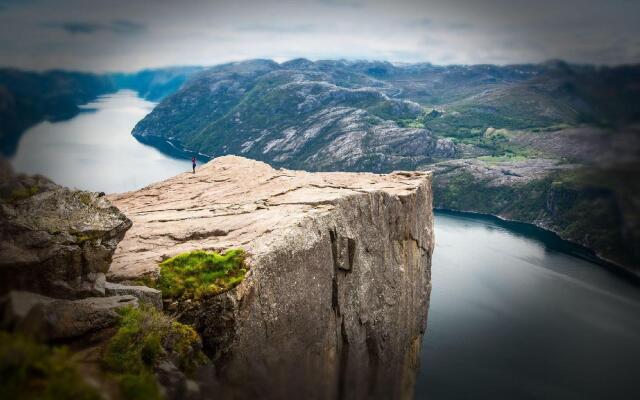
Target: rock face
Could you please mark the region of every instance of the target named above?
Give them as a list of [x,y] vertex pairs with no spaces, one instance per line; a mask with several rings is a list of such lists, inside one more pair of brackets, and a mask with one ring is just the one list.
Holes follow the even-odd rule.
[[129,295],[137,298],[140,303],[155,307],[157,309],[162,310],[162,295],[160,291],[146,286],[132,286],[109,282],[106,282],[105,287],[105,294],[108,296],[120,296]]
[[430,267],[433,242],[431,174],[421,172],[397,172],[386,175],[343,173],[312,173],[274,169],[263,163],[226,155],[203,166],[194,174],[186,173],[137,191],[112,196],[111,200],[132,219],[134,225],[117,248],[109,274],[113,280],[133,280],[158,273],[158,262],[182,252],[198,249],[219,251],[240,246],[248,252],[251,269],[243,282],[234,289],[197,304],[181,304],[180,319],[197,327],[216,368],[207,378],[217,389],[215,396],[239,398],[411,398],[426,320],[430,287]]
[[2,316],[1,327],[12,331],[16,331],[32,335],[48,341],[74,338],[115,325],[120,320],[116,310],[128,306],[137,307],[138,303],[136,298],[132,296],[117,296],[81,299],[77,300],[61,300],[48,297],[29,292],[12,291],[0,299],[0,305]]
[[12,290],[26,290],[60,298],[74,298],[104,295],[105,275],[117,244],[131,225],[131,221],[114,207],[105,197],[95,193],[71,190],[57,185],[45,178],[37,176],[13,175],[4,163],[0,168],[3,172],[0,184],[0,295]]

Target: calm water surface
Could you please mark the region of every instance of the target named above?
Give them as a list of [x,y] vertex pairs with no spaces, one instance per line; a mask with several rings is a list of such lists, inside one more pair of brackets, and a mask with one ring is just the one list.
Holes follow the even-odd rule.
[[444,399],[637,399],[640,394],[640,370],[637,366],[640,359],[640,288],[598,265],[574,255],[581,251],[552,235],[523,224],[505,224],[490,218],[439,212],[436,216],[436,247],[433,258],[432,292],[427,331],[424,339],[420,373],[415,398]]
[[15,169],[21,172],[42,174],[65,186],[95,191],[114,192],[122,192],[144,187],[150,183],[161,180],[191,169],[190,160],[181,160],[164,154],[152,147],[140,143],[130,134],[136,123],[152,110],[155,104],[141,99],[133,91],[121,91],[114,94],[101,97],[94,102],[83,106],[84,112],[69,120],[60,122],[43,122],[28,130],[22,137],[16,154],[11,161]]
[[[631,399],[640,396],[640,289],[596,264],[575,256],[581,252],[552,236],[523,225],[503,224],[491,219],[439,212],[436,217],[436,247],[433,260],[433,288],[416,397],[434,399]],[[24,134],[12,163],[18,171],[45,174],[63,185],[96,191],[117,192],[135,189],[190,169],[190,161],[171,157],[136,141],[130,133],[135,124],[153,108],[154,104],[140,99],[133,92],[123,91],[102,98],[84,107],[87,111],[68,121],[39,124]]]

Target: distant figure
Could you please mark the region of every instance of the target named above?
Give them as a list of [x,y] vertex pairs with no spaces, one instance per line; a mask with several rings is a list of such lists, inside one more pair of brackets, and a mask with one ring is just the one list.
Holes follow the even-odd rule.
[[196,158],[194,157],[192,157],[192,166],[193,172],[195,175],[196,162]]

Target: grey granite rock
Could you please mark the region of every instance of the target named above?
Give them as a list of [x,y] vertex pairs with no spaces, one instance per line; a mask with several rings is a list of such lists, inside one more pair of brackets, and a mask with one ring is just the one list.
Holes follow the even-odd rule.
[[129,306],[138,307],[138,300],[132,296],[115,296],[109,297],[87,298],[76,300],[61,300],[51,298],[34,293],[21,291],[11,291],[0,300],[0,309],[2,313],[1,326],[5,329],[29,334],[44,340],[60,340],[74,338],[112,326],[117,323],[119,317],[115,310]]
[[133,286],[110,282],[106,282],[105,287],[105,294],[108,296],[130,295],[136,297],[140,303],[152,306],[160,310],[162,309],[162,294],[159,290],[144,286]]
[[214,394],[222,398],[411,398],[427,316],[433,234],[431,174],[422,172],[400,172],[384,175],[365,173],[314,173],[273,169],[266,164],[228,155],[202,166],[195,174],[183,174],[137,191],[109,197],[135,222],[116,251],[109,275],[111,280],[128,280],[157,275],[159,261],[191,249],[222,250],[237,246],[246,249],[251,269],[243,282],[234,289],[206,300],[179,303],[176,311],[181,321],[192,324],[201,334],[205,348],[217,368],[209,381],[221,390]]
[[42,176],[15,175],[4,165],[3,178],[0,187],[0,295],[11,290],[26,290],[60,298],[75,298],[104,295],[105,273],[108,269],[116,246],[132,222],[104,197],[96,193],[72,190],[57,185]]

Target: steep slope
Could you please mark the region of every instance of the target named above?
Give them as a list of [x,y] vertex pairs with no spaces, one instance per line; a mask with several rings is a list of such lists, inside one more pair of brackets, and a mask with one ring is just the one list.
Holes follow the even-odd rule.
[[640,239],[640,188],[637,177],[640,166],[640,130],[631,128],[615,132],[593,128],[578,128],[552,132],[524,133],[509,138],[507,143],[514,146],[525,146],[530,155],[526,157],[511,153],[495,156],[486,156],[442,162],[428,167],[434,171],[434,207],[493,214],[508,219],[532,223],[555,232],[563,238],[593,249],[598,255],[626,268],[640,277],[640,253],[637,244]]
[[183,321],[194,325],[201,334],[206,349],[216,368],[203,374],[201,381],[210,383],[204,387],[223,398],[411,398],[430,294],[430,263],[433,246],[430,173],[400,172],[387,175],[340,173],[314,173],[273,169],[264,163],[226,155],[203,166],[195,174],[185,173],[138,191],[111,196],[111,200],[132,219],[134,225],[117,248],[109,278],[123,280],[153,279],[159,272],[159,261],[189,250],[223,250],[241,246],[249,255],[250,268],[243,282],[228,292],[209,298],[167,304]]
[[267,160],[274,164],[313,170],[338,170],[384,171],[393,168],[415,168],[418,164],[429,161],[437,148],[437,140],[424,129],[399,127],[394,120],[416,118],[423,110],[417,103],[391,98],[377,88],[362,86],[374,80],[351,72],[340,70],[326,72],[320,69],[298,70],[288,68],[290,64],[279,65],[271,61],[255,60],[248,62],[223,65],[204,72],[195,77],[181,90],[164,101],[134,129],[133,134],[142,141],[152,142],[154,138],[164,138],[211,156],[227,154],[241,154],[259,160]]

